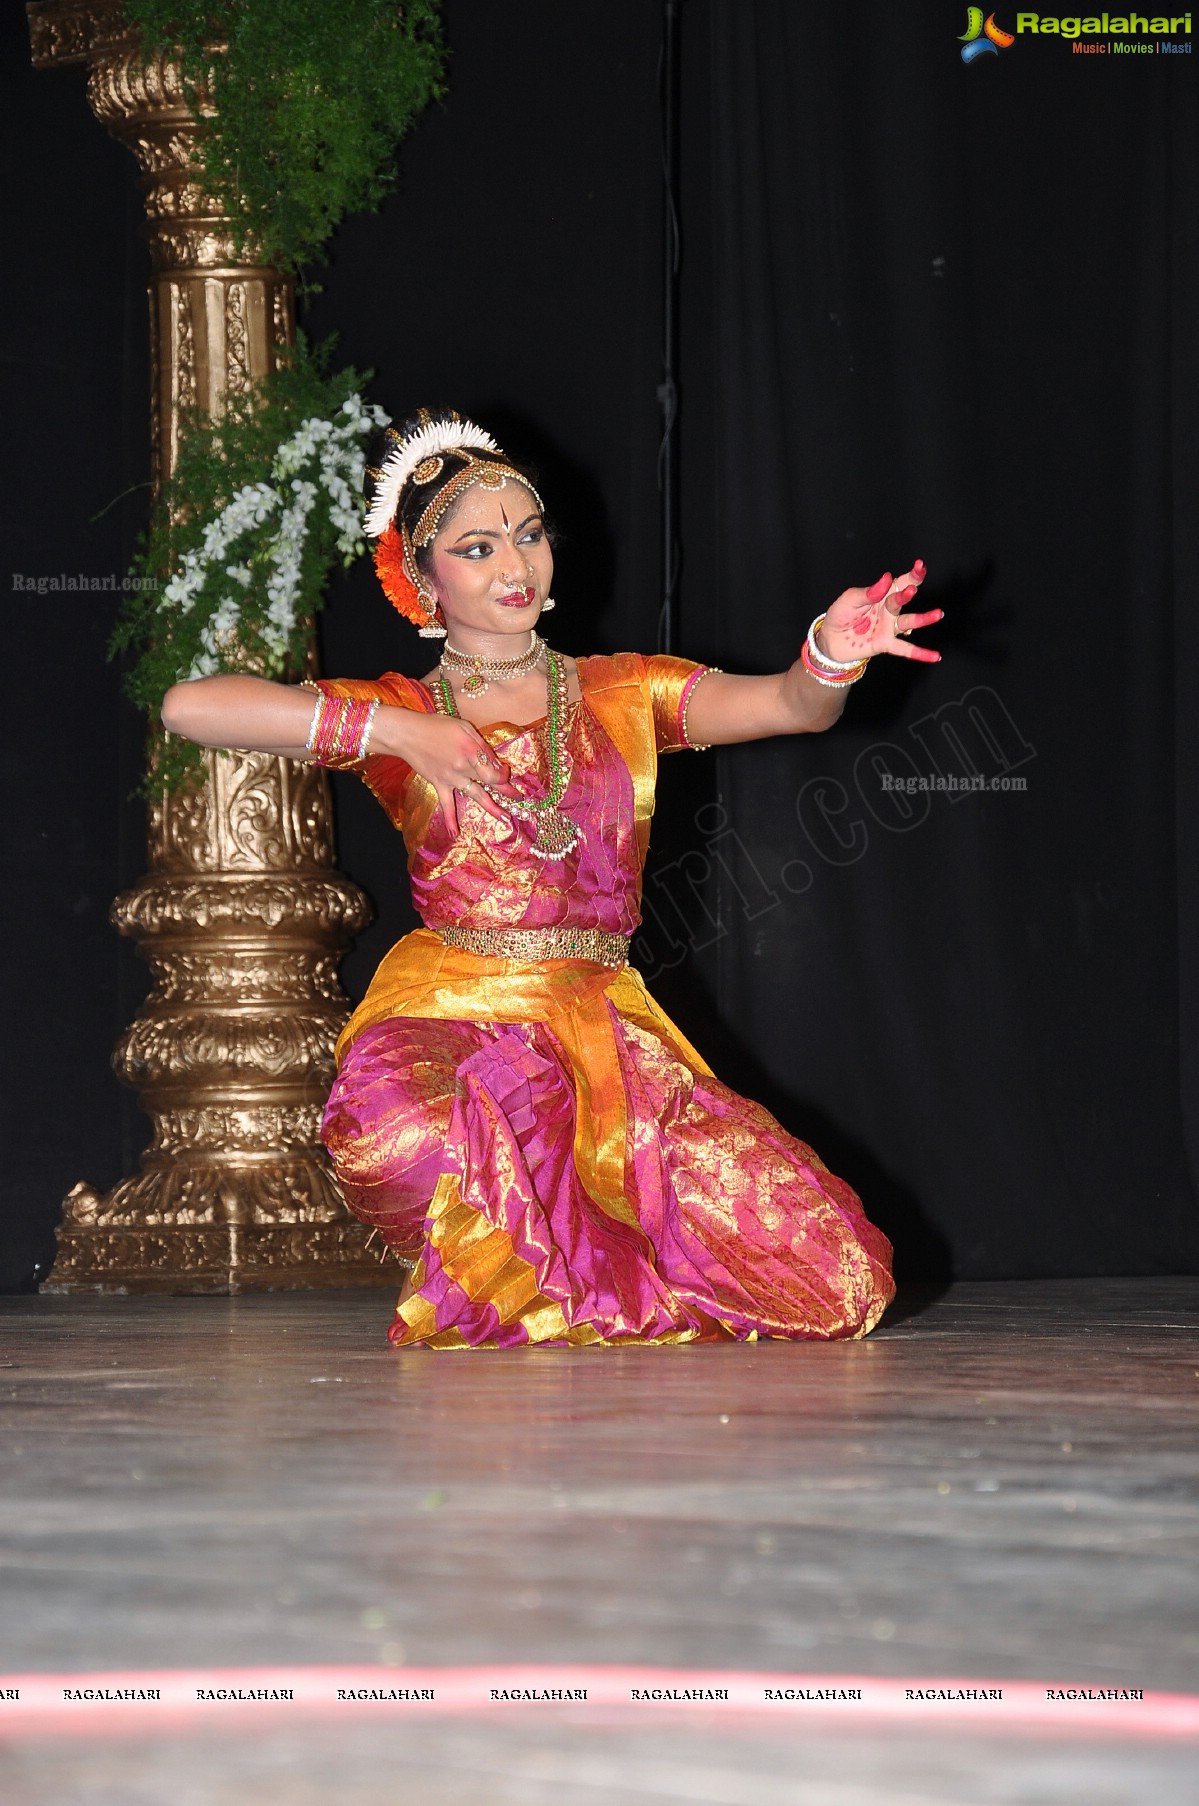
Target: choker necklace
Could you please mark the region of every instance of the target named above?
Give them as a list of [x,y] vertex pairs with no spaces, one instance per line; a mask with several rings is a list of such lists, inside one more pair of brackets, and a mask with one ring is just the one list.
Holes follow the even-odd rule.
[[[511,814],[536,823],[536,830],[531,843],[532,851],[549,860],[562,860],[578,846],[581,837],[578,825],[557,808],[570,782],[571,768],[566,745],[569,723],[569,680],[565,661],[535,635],[536,651],[545,650],[547,669],[547,711],[545,736],[549,767],[548,793],[541,799],[502,797],[497,798]],[[434,696],[439,714],[457,716],[452,689],[443,671]],[[504,661],[509,665],[522,661]]]
[[487,692],[491,682],[502,682],[526,675],[536,667],[545,644],[534,629],[529,648],[517,658],[505,660],[485,658],[479,655],[469,654],[446,643],[439,662],[442,672],[453,672],[463,676],[461,687],[464,694],[471,697],[481,696]]

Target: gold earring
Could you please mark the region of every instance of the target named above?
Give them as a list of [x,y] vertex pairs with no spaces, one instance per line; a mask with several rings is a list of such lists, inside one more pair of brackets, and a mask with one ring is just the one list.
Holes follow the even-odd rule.
[[553,610],[556,606],[556,601],[552,596],[548,596],[543,600],[541,613],[547,612]]
[[435,594],[421,584],[416,590],[421,604],[425,609],[429,617],[427,623],[418,627],[418,637],[433,639],[445,638],[448,630],[440,620],[439,605]]

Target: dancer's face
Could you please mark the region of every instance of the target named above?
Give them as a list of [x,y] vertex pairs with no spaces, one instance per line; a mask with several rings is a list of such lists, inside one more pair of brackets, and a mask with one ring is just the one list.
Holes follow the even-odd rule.
[[553,560],[537,502],[524,486],[508,478],[498,490],[475,485],[450,509],[432,544],[432,580],[453,641],[455,629],[478,633],[527,635],[536,624],[552,580]]

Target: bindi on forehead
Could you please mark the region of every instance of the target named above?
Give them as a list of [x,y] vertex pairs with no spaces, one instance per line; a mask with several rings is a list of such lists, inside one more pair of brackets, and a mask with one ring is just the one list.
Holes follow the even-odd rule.
[[467,491],[447,510],[437,537],[448,544],[473,534],[497,538],[518,531],[522,522],[536,513],[536,500],[521,486],[509,480],[501,491],[478,486]]

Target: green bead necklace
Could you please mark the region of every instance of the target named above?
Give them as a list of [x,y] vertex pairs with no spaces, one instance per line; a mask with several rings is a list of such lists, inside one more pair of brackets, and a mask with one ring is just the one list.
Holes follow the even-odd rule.
[[[538,855],[549,860],[561,860],[578,846],[581,834],[577,824],[559,811],[558,805],[569,783],[571,768],[566,746],[569,705],[569,680],[565,660],[547,646],[547,699],[546,740],[550,772],[548,793],[541,799],[514,798],[498,795],[491,786],[484,786],[515,816],[534,821],[537,828],[530,846]],[[435,698],[440,713],[451,716],[459,715],[452,691],[444,671],[439,676]]]

